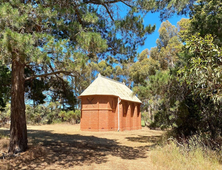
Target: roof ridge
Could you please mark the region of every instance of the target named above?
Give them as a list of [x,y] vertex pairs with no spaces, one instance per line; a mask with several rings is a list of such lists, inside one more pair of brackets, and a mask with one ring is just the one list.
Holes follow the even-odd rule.
[[117,81],[117,80],[112,79],[108,77],[102,76],[101,74],[96,78],[101,77],[114,82],[117,83],[124,85],[127,87],[125,84],[125,83]]

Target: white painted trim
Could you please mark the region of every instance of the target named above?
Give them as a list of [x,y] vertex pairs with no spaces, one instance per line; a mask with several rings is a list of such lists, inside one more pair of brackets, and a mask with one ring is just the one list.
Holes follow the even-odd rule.
[[118,106],[118,132],[120,129],[120,116],[119,109],[119,105],[121,101],[121,100],[118,96],[118,101],[117,106],[118,104],[117,108]]

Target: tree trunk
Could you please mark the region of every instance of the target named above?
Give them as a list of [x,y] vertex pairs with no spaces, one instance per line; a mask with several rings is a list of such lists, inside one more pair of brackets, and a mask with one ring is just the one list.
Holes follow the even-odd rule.
[[18,57],[13,57],[12,66],[12,78],[11,99],[11,116],[10,135],[10,139],[9,152],[11,152],[16,153],[25,151],[27,148],[27,134],[26,119],[25,112],[24,91],[24,85],[25,81],[24,74],[24,64],[20,58]]

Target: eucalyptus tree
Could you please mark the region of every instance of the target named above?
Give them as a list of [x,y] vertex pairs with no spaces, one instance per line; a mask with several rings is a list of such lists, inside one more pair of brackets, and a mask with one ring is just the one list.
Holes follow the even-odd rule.
[[206,34],[211,34],[215,37],[213,42],[220,46],[222,45],[221,41],[222,41],[221,25],[222,17],[222,10],[221,5],[222,7],[222,2],[219,0],[161,0],[157,1],[153,0],[148,0],[149,4],[153,5],[152,11],[155,12],[159,11],[161,20],[169,19],[172,15],[176,14],[181,15],[187,15],[187,17],[189,13],[190,22],[190,26],[189,35],[193,35],[198,32],[200,33],[200,36],[204,38]]
[[134,82],[134,92],[138,94],[141,99],[143,103],[141,110],[148,114],[151,119],[151,123],[155,126],[167,127],[164,125],[167,123],[172,123],[169,120],[169,116],[172,112],[172,108],[175,102],[176,101],[172,99],[176,96],[172,93],[171,89],[173,89],[176,84],[174,80],[174,76],[171,72],[174,68],[178,60],[178,53],[182,51],[182,47],[183,45],[181,39],[178,34],[178,29],[168,21],[166,21],[161,24],[159,31],[159,37],[156,41],[157,46],[152,48],[149,52],[149,50],[144,50],[138,57],[138,61],[134,64],[132,66],[130,70],[131,76]]
[[178,55],[177,55],[181,50],[183,45],[179,37],[178,33],[178,29],[168,21],[166,21],[162,23],[160,29],[158,30],[159,32],[159,37],[156,41],[157,47],[151,48],[150,53],[151,58],[152,58],[159,61],[160,65],[160,67],[162,70],[166,70],[170,68],[174,67],[175,62],[178,60]]
[[137,57],[138,61],[133,64],[130,68],[129,70],[130,76],[133,81],[136,84],[133,86],[137,86],[140,85],[145,86],[147,85],[147,81],[151,75],[155,75],[156,71],[159,69],[159,65],[158,61],[155,60],[150,57],[147,56],[149,56],[149,52],[148,49],[144,49]]
[[[25,104],[24,100],[25,82],[36,78],[38,79],[51,76],[63,79],[66,76],[77,76],[81,77],[81,66],[85,64],[88,60],[94,57],[104,58],[111,55],[118,59],[128,57],[134,55],[138,46],[144,43],[147,34],[152,33],[156,27],[150,25],[145,27],[143,24],[143,17],[139,14],[145,14],[148,8],[144,5],[143,1],[137,0],[133,1],[125,0],[67,0],[0,0],[0,59],[10,68],[12,73],[11,80],[11,118],[9,151],[16,153],[25,151],[27,148],[27,131],[25,115]],[[24,73],[24,69],[29,69],[31,73],[27,78]]]
[[[157,47],[151,49],[151,53],[150,55],[153,59],[166,62],[160,62],[162,70],[169,70],[169,79],[159,86],[164,95],[161,95],[163,101],[158,110],[155,119],[155,123],[159,126],[171,126],[179,136],[180,135],[187,136],[195,134],[210,136],[212,140],[215,139],[219,136],[221,136],[221,84],[221,65],[221,54],[222,36],[221,32],[222,10],[222,2],[219,0],[203,0],[199,1],[195,0],[166,0],[154,1],[150,0],[149,2],[155,4],[152,12],[156,11],[160,11],[161,19],[167,19],[175,13],[180,14],[189,14],[189,19],[182,19],[178,24],[178,36],[168,48],[161,42],[161,50]],[[174,61],[174,67],[169,67],[168,60],[162,60],[170,51],[174,52],[171,55],[179,58],[178,62]],[[150,94],[150,92],[144,87],[138,92],[146,92],[139,95]],[[182,41],[183,43],[176,46],[175,45],[177,41]],[[152,89],[154,92],[156,81],[155,79]]]
[[206,36],[205,35],[209,34],[213,35],[214,39],[214,43],[218,45],[218,46],[222,46],[222,33],[221,29],[222,17],[222,2],[219,0],[202,0],[204,1],[200,1],[194,5],[190,13],[191,18],[191,22],[190,31],[191,35],[192,35],[198,32],[200,35],[200,36],[204,38]]

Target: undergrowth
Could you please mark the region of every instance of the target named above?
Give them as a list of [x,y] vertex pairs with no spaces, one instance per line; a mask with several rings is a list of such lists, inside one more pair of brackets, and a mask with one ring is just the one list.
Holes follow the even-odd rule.
[[161,144],[156,147],[151,153],[151,159],[154,164],[167,169],[170,170],[193,170],[191,169],[200,170],[217,170],[222,169],[222,153],[221,148],[222,150],[221,144],[214,141],[206,140],[205,138],[197,136],[193,136],[188,139],[182,139],[176,140],[175,138],[171,137],[167,139],[166,138],[162,140]]

